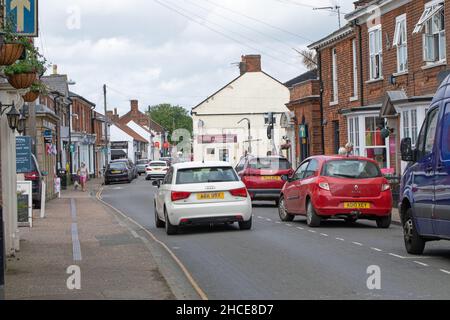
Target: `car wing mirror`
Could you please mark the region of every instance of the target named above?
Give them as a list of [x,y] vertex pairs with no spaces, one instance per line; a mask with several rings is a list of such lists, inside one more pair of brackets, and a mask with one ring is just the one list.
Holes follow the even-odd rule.
[[152,183],[152,185],[159,188],[161,185],[161,180],[154,180]]
[[401,142],[401,155],[402,161],[409,162],[415,162],[414,151],[412,147],[412,139],[410,138],[403,138]]

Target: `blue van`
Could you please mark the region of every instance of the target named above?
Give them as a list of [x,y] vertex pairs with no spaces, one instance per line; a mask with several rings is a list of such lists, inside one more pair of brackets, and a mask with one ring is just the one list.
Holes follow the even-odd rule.
[[401,184],[399,209],[404,231],[404,240],[407,252],[411,254],[423,254],[426,242],[445,239],[450,241],[450,76],[448,76],[440,86],[433,100],[417,140],[416,148],[412,150],[412,143],[410,138],[403,139],[401,145],[402,160],[410,162],[402,178]]

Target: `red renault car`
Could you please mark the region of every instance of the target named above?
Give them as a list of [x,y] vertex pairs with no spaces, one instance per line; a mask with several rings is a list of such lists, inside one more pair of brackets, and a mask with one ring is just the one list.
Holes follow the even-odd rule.
[[286,182],[287,179],[293,172],[291,164],[286,158],[279,156],[268,156],[264,157],[249,156],[242,158],[236,168],[239,176],[246,186],[252,200],[274,201],[278,207],[281,191]]
[[391,221],[391,216],[393,200],[389,183],[382,173],[377,163],[371,159],[360,157],[330,156],[317,156],[307,159],[302,163],[294,174],[290,176],[281,193],[279,204],[279,214],[282,221],[292,221],[296,215],[302,215],[307,217],[307,224],[312,227],[319,227],[322,220],[331,219],[343,219],[349,222],[354,222],[359,219],[375,220],[379,228],[389,228]]

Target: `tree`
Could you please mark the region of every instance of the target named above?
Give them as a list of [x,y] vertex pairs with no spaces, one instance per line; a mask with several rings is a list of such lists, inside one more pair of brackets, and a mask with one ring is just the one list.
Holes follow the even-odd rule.
[[189,115],[189,111],[184,108],[180,106],[174,106],[170,104],[158,104],[160,105],[151,106],[149,111],[152,119],[153,120],[163,126],[169,133],[169,139],[171,139],[172,134],[174,130],[179,129],[185,129],[189,131],[192,136],[193,129],[193,125],[191,116]]
[[317,64],[318,64],[316,52],[310,50],[304,49],[298,52],[302,56],[303,62],[303,63],[308,70],[312,70],[317,69]]

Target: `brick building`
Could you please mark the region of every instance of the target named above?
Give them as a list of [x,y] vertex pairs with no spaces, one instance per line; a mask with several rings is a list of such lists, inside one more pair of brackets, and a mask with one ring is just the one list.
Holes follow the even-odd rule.
[[105,116],[93,110],[92,127],[93,125],[93,133],[96,137],[94,154],[94,166],[96,176],[103,176],[103,169],[108,163],[109,157],[106,152],[108,151],[107,147],[107,143],[109,140],[110,123]]
[[[355,153],[373,158],[385,169],[392,169],[396,174],[400,174],[405,165],[400,159],[399,150],[400,140],[405,137],[411,137],[415,141],[434,93],[448,71],[447,57],[450,56],[449,38],[450,22],[448,18],[450,10],[450,1],[404,0],[389,0],[367,1],[355,1],[355,10],[347,15],[348,24],[324,38],[310,45],[309,48],[317,51],[319,60],[319,76],[322,83],[323,93],[321,99],[324,112],[323,121],[323,129],[325,137],[332,137],[325,140],[325,154],[335,154],[339,147],[350,141],[355,145]],[[390,134],[388,138],[384,138],[388,128]]]

